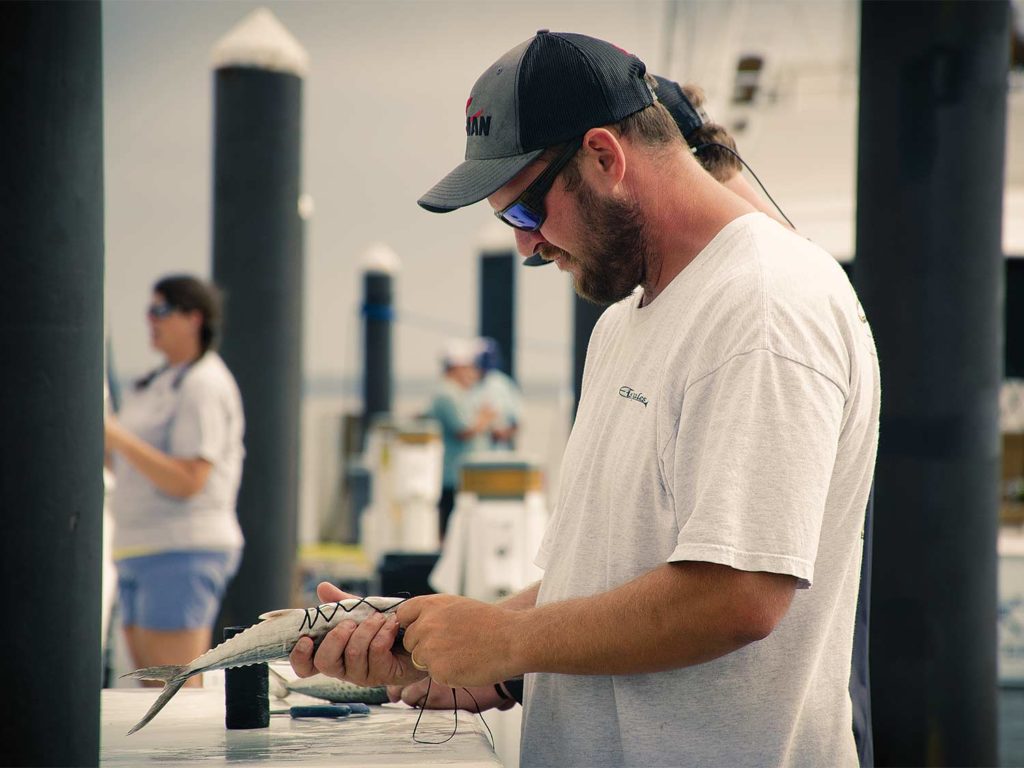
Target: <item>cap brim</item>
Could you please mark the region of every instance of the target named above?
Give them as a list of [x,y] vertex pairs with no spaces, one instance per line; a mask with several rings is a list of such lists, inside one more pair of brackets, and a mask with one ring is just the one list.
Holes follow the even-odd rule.
[[539,253],[535,253],[527,258],[521,263],[525,266],[535,267],[538,266],[542,266],[553,263],[553,260],[546,259]]
[[441,213],[449,212],[477,202],[489,196],[513,178],[530,163],[543,154],[544,148],[518,155],[495,158],[466,160],[447,175],[417,201],[419,205],[430,212]]

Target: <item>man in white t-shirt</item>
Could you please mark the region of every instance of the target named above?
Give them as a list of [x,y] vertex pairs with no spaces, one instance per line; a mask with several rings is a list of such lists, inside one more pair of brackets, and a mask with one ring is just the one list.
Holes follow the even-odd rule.
[[[542,31],[498,59],[477,81],[467,106],[467,159],[418,201],[426,209],[443,213],[486,198],[498,217],[515,227],[518,247],[529,263],[552,261],[571,275],[577,293],[610,306],[596,326],[590,343],[579,410],[562,467],[559,500],[537,559],[543,581],[497,606],[451,596],[417,597],[400,606],[398,621],[383,618],[334,630],[313,655],[311,640],[298,644],[291,663],[304,676],[317,669],[363,683],[411,684],[428,674],[440,686],[488,686],[490,705],[504,694],[499,682],[526,674],[522,759],[523,766],[857,765],[848,686],[864,517],[878,442],[879,376],[871,332],[852,288],[838,264],[821,249],[768,218],[706,173],[688,151],[671,116],[656,101],[642,61],[620,49],[587,36]],[[400,624],[410,656],[390,652]],[[323,600],[341,594],[324,586]]]

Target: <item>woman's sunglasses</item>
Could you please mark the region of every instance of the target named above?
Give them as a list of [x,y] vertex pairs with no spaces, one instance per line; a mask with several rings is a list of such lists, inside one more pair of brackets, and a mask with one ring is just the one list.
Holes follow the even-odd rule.
[[147,309],[147,316],[152,319],[160,319],[169,315],[178,309],[177,307],[166,302],[159,304],[152,304]]

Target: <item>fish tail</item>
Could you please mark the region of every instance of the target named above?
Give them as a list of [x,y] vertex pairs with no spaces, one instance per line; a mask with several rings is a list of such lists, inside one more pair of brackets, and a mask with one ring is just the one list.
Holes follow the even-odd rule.
[[[165,685],[161,693],[143,718],[133,727],[128,731],[127,735],[131,735],[149,723],[180,689],[193,673],[187,672],[187,667],[170,665],[163,667],[155,667],[138,670],[125,676],[136,677],[142,679],[165,679]],[[172,675],[166,670],[178,670],[178,675]],[[170,675],[165,677],[159,675]]]
[[143,680],[158,680],[166,683],[178,677],[186,674],[187,665],[165,665],[142,668],[125,674],[120,677],[125,678],[131,678]]

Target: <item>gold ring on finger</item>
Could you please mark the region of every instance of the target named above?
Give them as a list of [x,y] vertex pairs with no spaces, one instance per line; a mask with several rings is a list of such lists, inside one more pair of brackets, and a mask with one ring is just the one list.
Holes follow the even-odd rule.
[[414,653],[411,653],[410,656],[412,665],[418,670],[423,671],[427,671],[427,666],[420,663],[416,660]]

